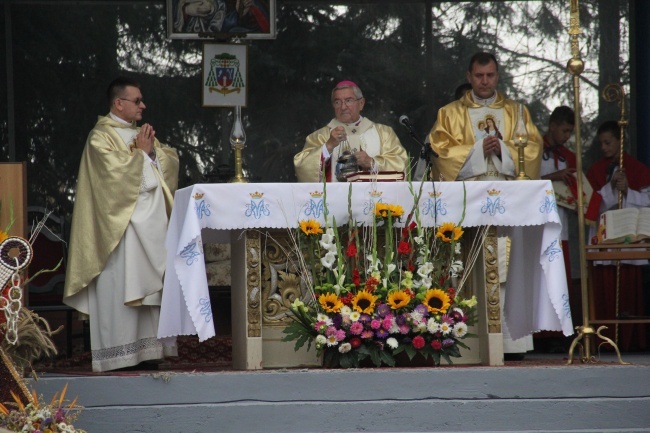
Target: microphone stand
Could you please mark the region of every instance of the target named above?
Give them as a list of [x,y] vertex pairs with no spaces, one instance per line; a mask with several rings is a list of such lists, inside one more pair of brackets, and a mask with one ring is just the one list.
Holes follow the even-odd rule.
[[424,158],[427,162],[426,168],[427,178],[431,181],[431,168],[433,164],[434,158],[438,158],[439,156],[431,147],[430,145],[427,145],[420,140],[417,135],[413,130],[410,124],[406,123],[402,123],[406,128],[410,137],[417,143],[419,144],[422,150],[420,157],[424,156]]

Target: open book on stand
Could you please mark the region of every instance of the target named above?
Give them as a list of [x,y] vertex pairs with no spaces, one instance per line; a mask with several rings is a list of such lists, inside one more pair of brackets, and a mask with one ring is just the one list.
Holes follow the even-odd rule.
[[[577,178],[575,172],[571,180],[568,184],[563,181],[552,181],[556,199],[556,204],[577,212]],[[584,174],[582,174],[583,204],[585,212],[593,194],[593,190],[588,180]]]
[[601,244],[624,243],[628,243],[637,242],[646,239],[650,239],[650,207],[642,208],[628,208],[608,211],[603,213],[600,217],[597,235],[597,243]]
[[395,171],[382,171],[374,173],[367,171],[362,171],[358,172],[352,173],[346,176],[347,182],[362,182],[381,181],[379,182],[404,181],[404,173]]

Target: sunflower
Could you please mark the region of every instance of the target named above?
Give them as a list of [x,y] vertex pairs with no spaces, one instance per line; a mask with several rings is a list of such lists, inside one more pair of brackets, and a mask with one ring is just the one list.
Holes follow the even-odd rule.
[[450,222],[445,222],[437,229],[436,237],[440,238],[442,241],[447,242],[457,241],[462,236],[463,232],[462,228],[461,228]]
[[311,235],[316,235],[324,233],[319,222],[313,219],[303,220],[299,221],[300,228],[304,234],[308,236]]
[[388,204],[380,202],[375,204],[375,217],[386,218],[390,215],[394,218],[398,218],[402,216],[404,212],[403,208],[399,205]]
[[8,234],[5,232],[1,230],[0,231],[0,242],[2,242],[8,238]]
[[389,205],[389,209],[391,213],[391,214],[394,218],[398,218],[402,216],[404,212],[402,206],[398,205]]
[[451,302],[449,297],[443,290],[439,289],[431,289],[427,290],[423,304],[426,305],[430,313],[435,314],[445,314],[450,307]]
[[383,218],[387,218],[389,211],[389,205],[381,202],[379,202],[375,204],[375,216]]
[[340,300],[336,294],[332,293],[326,294],[321,294],[318,300],[320,304],[325,311],[329,313],[336,313],[340,311],[344,304]]
[[388,297],[387,302],[390,307],[395,310],[406,307],[410,302],[411,298],[407,292],[403,290],[397,290],[389,293]]
[[358,292],[352,301],[352,309],[361,313],[371,314],[374,313],[375,303],[379,297],[373,295],[369,292],[365,290]]

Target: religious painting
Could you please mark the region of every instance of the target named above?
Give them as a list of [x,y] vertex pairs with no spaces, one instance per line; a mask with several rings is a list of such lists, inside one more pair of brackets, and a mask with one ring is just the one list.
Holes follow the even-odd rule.
[[276,0],[167,0],[167,30],[169,39],[202,39],[227,40],[239,37],[243,39],[274,39],[276,30],[275,15]]
[[504,140],[501,129],[504,124],[504,120],[502,110],[498,110],[487,107],[480,107],[469,111],[470,118],[472,121],[474,136],[477,141],[491,135],[495,136],[501,140]]
[[218,107],[247,106],[247,64],[248,46],[244,44],[219,44],[205,43],[203,47],[203,73],[202,77],[203,97],[203,107]]

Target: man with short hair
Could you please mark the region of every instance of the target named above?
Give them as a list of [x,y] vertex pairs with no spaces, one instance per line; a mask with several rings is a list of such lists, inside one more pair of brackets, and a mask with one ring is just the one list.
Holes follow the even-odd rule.
[[342,153],[341,148],[348,144],[352,153],[356,158],[360,171],[391,171],[406,172],[408,157],[392,127],[372,122],[360,114],[366,102],[360,89],[353,81],[340,81],[332,91],[331,98],[335,116],[326,126],[309,135],[302,151],[295,155],[294,162],[298,182],[321,182],[324,170],[326,181],[337,182],[337,162]]
[[[513,138],[519,114],[519,103],[506,98],[503,94],[496,91],[499,80],[498,63],[496,58],[492,53],[478,52],[470,60],[466,77],[471,86],[471,90],[463,94],[461,98],[441,108],[429,138],[432,149],[440,155],[434,160],[433,179],[446,181],[465,180],[487,181],[513,179],[516,175],[515,163],[518,159],[518,153]],[[500,299],[504,355],[513,360],[523,358],[525,352],[533,349],[532,334],[512,341],[504,316],[505,286],[508,262],[509,239],[505,237],[498,237],[499,279],[501,284]],[[542,139],[525,106],[524,119],[528,135],[527,145],[525,149],[525,172],[531,179],[539,179],[540,162],[542,151]]]
[[[492,53],[479,52],[471,58],[466,76],[473,89],[459,99],[441,108],[429,138],[432,148],[440,156],[434,160],[434,179],[441,179],[446,181],[461,180],[502,180],[515,178],[516,172],[517,149],[513,139],[518,116],[518,103],[507,98],[497,90],[499,78],[498,62]],[[537,129],[531,120],[528,110],[524,106],[524,119],[528,134],[528,141],[525,151],[525,173],[533,179],[539,179],[539,172],[542,149],[542,139]],[[482,121],[485,126],[491,122],[494,128],[478,128]]]
[[[549,119],[548,129],[543,138],[544,147],[540,172],[541,178],[553,181],[556,186],[558,182],[567,185],[567,190],[575,190],[577,183],[575,176],[576,170],[576,157],[574,153],[564,146],[573,133],[575,122],[574,110],[567,106],[559,106],[554,109]],[[557,209],[562,225],[561,237],[568,283],[571,283],[570,263],[568,242],[569,238],[569,224],[570,210],[566,207],[559,205]],[[564,203],[560,200],[555,200],[559,203]]]
[[164,347],[157,338],[158,322],[166,260],[165,238],[178,178],[179,160],[175,150],[158,142],[152,125],[135,126],[146,106],[138,82],[121,76],[108,85],[107,96],[110,113],[100,117],[88,136],[81,160],[72,223],[64,301],[89,319],[90,327],[93,371],[99,372],[134,366],[144,361],[155,360],[175,354],[175,347]]

